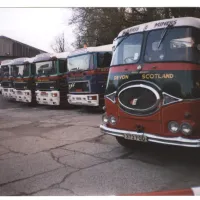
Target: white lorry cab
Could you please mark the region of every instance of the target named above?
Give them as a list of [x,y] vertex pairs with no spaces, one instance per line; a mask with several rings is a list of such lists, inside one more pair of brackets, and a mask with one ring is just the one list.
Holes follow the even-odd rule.
[[15,99],[15,97],[13,89],[13,80],[11,68],[13,61],[14,60],[5,60],[1,62],[1,90],[3,97],[10,99]]
[[68,86],[66,77],[67,75],[67,58],[69,54],[68,52],[63,52],[61,53],[51,53],[53,54],[48,53],[40,54],[35,57],[34,61],[36,68],[36,74],[35,78],[36,82],[36,100],[38,104],[43,104],[48,105],[59,106],[63,105],[64,106],[68,104],[67,97],[68,90]]
[[20,60],[18,60],[18,65],[13,66],[13,72],[14,70],[16,75],[15,75],[13,83],[14,87],[14,92],[16,97],[16,101],[27,103],[35,103],[35,66],[33,63],[34,57],[32,58],[23,58]]

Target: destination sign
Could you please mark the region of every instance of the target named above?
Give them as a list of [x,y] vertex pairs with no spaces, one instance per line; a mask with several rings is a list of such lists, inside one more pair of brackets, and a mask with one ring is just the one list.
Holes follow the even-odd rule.
[[195,19],[196,18],[187,17],[183,17],[181,18],[167,19],[163,20],[155,21],[134,26],[123,30],[119,33],[118,37],[122,36],[127,33],[130,34],[140,32],[153,30],[161,28],[164,28],[168,26],[169,25],[171,25],[175,27],[185,26],[189,26],[199,28],[200,24],[200,22]]

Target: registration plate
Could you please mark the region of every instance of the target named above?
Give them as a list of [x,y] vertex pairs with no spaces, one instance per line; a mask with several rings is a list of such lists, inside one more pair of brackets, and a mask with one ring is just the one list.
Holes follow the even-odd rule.
[[22,94],[22,92],[21,91],[17,91],[17,94]]
[[81,98],[79,97],[77,97],[76,100],[81,100]]
[[41,92],[41,96],[48,96],[48,93],[44,92]]
[[8,92],[8,89],[4,89],[5,92]]
[[128,134],[124,134],[124,138],[130,140],[134,140],[144,142],[148,142],[148,140],[146,136],[140,135]]

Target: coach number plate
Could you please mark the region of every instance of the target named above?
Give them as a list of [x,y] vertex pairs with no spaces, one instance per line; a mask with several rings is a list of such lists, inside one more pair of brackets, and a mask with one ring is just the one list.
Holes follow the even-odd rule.
[[146,136],[140,135],[128,134],[124,134],[124,138],[130,140],[134,140],[144,142],[148,142],[148,140]]

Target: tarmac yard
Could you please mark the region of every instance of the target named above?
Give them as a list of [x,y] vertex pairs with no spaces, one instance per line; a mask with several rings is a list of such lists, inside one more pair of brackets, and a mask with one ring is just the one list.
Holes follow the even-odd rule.
[[117,143],[114,137],[104,135],[100,132],[99,125],[101,122],[101,113],[97,111],[90,111],[80,108],[66,110],[44,106],[39,106],[31,107],[24,104],[5,100],[0,96],[0,195],[65,195],[69,196],[76,195],[114,195],[165,190],[183,189],[196,186],[200,186],[200,149],[186,148],[177,147],[153,144],[142,144],[138,147],[132,150],[125,149]]

